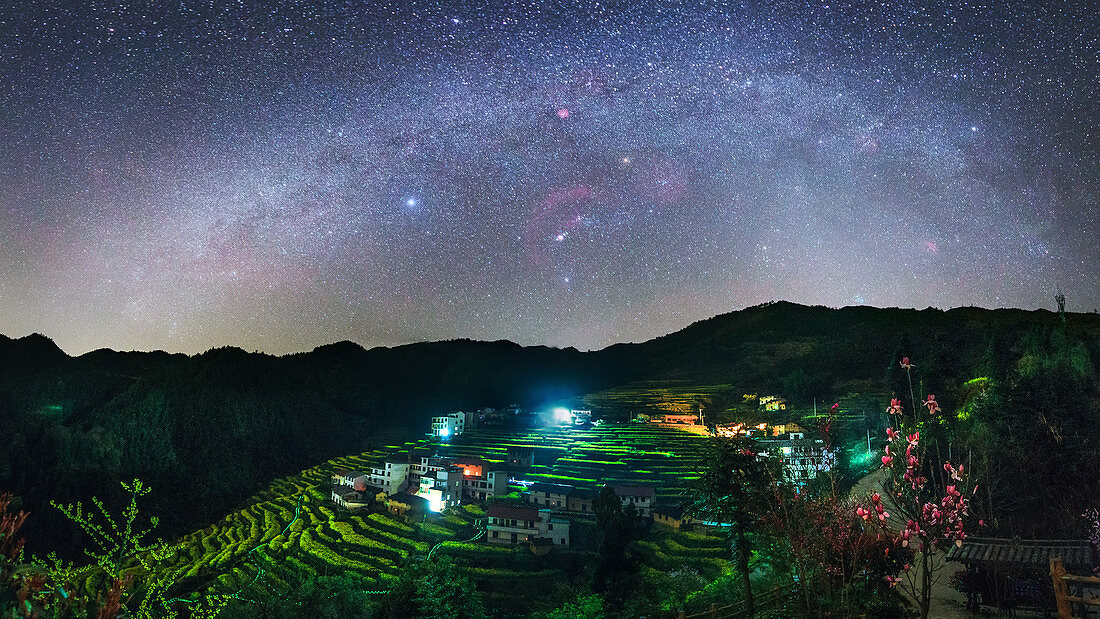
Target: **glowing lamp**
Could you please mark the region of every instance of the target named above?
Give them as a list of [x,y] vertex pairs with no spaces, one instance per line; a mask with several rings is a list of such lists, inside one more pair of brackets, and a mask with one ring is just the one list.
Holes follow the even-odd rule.
[[569,409],[562,407],[555,407],[553,411],[554,420],[560,423],[568,423],[571,419],[571,414]]

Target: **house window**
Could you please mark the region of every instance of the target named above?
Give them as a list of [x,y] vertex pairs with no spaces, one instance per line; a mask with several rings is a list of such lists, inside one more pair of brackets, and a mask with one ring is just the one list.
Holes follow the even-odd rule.
[[498,538],[498,532],[496,531],[492,531],[492,537],[494,538]]
[[513,544],[517,542],[517,533],[511,533],[511,540],[510,540]]
[[552,531],[553,529],[553,524],[551,523],[549,523],[547,527],[548,531]]
[[560,541],[561,545],[565,545],[566,541],[563,537]]

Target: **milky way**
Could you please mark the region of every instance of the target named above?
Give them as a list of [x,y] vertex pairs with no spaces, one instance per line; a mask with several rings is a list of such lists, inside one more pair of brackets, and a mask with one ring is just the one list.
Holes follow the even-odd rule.
[[589,348],[659,336],[705,317],[773,299],[823,305],[1049,307],[1060,289],[1072,311],[1100,307],[1100,157],[1099,142],[1100,20],[1087,4],[962,3],[511,3],[185,2],[162,4],[32,3],[0,11],[0,334],[46,333],[72,354],[100,347],[195,352],[223,344],[284,354],[347,338],[367,346],[461,337]]

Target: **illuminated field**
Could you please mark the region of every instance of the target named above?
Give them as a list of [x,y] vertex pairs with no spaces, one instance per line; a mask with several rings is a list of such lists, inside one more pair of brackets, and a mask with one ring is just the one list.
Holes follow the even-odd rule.
[[[287,591],[309,575],[354,572],[380,591],[388,590],[406,562],[425,557],[434,546],[436,555],[450,556],[474,581],[488,603],[502,607],[517,607],[531,593],[547,593],[594,556],[591,552],[558,550],[544,557],[533,556],[524,548],[500,548],[469,540],[479,532],[473,521],[485,514],[479,506],[467,505],[411,523],[379,513],[336,514],[328,494],[331,472],[343,468],[365,468],[392,452],[412,448],[438,449],[440,455],[469,455],[503,462],[507,448],[516,444],[536,448],[536,462],[548,462],[551,456],[558,457],[554,465],[538,464],[528,473],[516,473],[516,478],[571,483],[591,488],[610,480],[656,485],[660,501],[678,500],[695,474],[706,440],[683,431],[646,424],[617,424],[582,430],[567,427],[523,430],[474,429],[445,445],[415,441],[353,456],[339,457],[290,477],[279,479],[248,501],[248,506],[218,523],[184,537],[170,574],[199,590],[236,594],[247,599],[258,586]],[[720,538],[684,533],[657,533],[638,547],[648,569],[667,570],[686,566],[713,577],[727,569],[725,542]]]

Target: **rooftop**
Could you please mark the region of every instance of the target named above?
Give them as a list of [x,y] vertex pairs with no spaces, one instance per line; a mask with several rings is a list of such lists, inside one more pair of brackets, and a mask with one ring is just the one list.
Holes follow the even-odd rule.
[[1048,569],[1051,558],[1061,558],[1068,569],[1088,570],[1092,565],[1092,549],[1088,541],[1078,540],[1029,540],[977,537],[967,537],[960,546],[952,546],[947,554],[946,560],[974,564],[1027,566]]
[[535,482],[529,488],[529,492],[540,492],[569,495],[576,489],[573,486],[540,482]]
[[488,517],[509,518],[520,520],[533,521],[538,521],[538,512],[536,509],[513,505],[506,505],[499,504],[489,506],[487,510]]
[[651,498],[655,496],[655,491],[653,487],[648,486],[616,485],[613,487],[616,494],[620,496],[627,496],[646,497]]

